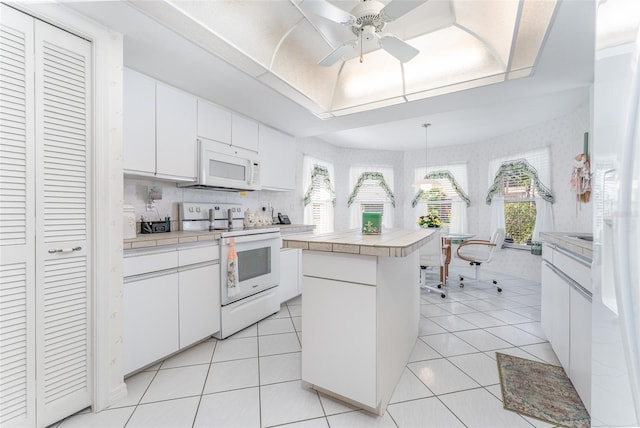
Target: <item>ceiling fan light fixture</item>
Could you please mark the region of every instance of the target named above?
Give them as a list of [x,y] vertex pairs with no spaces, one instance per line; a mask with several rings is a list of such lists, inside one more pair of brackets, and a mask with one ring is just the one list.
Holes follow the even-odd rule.
[[385,51],[403,63],[408,62],[419,53],[417,49],[400,39],[391,35],[384,35],[382,32],[386,24],[406,14],[427,0],[416,1],[392,0],[386,5],[376,0],[362,0],[348,13],[325,0],[303,0],[300,4],[301,8],[340,24],[351,26],[351,31],[356,35],[356,39],[342,43],[317,64],[324,67],[331,66],[340,59],[345,60],[345,54],[357,46],[358,40],[360,45],[360,62],[363,63],[363,43],[377,40],[380,47]]

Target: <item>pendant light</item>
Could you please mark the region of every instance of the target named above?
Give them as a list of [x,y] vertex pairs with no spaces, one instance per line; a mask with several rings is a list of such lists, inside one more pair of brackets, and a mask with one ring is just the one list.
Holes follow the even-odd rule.
[[416,187],[425,192],[431,190],[431,189],[440,187],[440,183],[436,180],[427,178],[427,158],[428,147],[427,143],[428,131],[428,127],[432,125],[430,123],[426,123],[422,125],[425,129],[425,178],[419,180],[413,185]]

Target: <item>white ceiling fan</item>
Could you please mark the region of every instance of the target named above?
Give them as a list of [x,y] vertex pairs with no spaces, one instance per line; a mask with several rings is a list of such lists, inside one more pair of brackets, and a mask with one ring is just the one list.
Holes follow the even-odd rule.
[[416,56],[420,51],[402,40],[390,34],[383,34],[382,31],[386,24],[404,15],[423,3],[426,0],[393,0],[386,5],[376,0],[361,0],[349,13],[326,0],[303,0],[299,5],[302,9],[343,25],[350,27],[356,38],[344,43],[320,61],[318,65],[327,67],[334,64],[340,59],[351,52],[359,45],[361,46],[360,62],[363,62],[362,51],[362,43],[376,39],[380,47],[396,58],[401,62],[407,62]]

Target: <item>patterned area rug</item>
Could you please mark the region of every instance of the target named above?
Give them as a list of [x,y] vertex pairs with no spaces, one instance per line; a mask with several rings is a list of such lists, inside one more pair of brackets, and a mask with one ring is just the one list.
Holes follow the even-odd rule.
[[504,408],[519,413],[550,423],[567,427],[590,428],[590,417],[572,384],[562,367],[554,366],[500,353],[496,353],[500,377]]

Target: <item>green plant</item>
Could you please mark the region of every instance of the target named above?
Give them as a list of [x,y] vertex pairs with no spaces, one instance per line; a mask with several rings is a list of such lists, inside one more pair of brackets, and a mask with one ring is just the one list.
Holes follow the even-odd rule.
[[510,202],[505,204],[504,208],[505,212],[505,227],[506,237],[511,238],[515,244],[526,244],[531,239],[535,223],[536,213],[535,204],[531,202]]
[[532,255],[541,255],[542,253],[542,242],[536,241],[531,241],[531,248],[530,250]]

